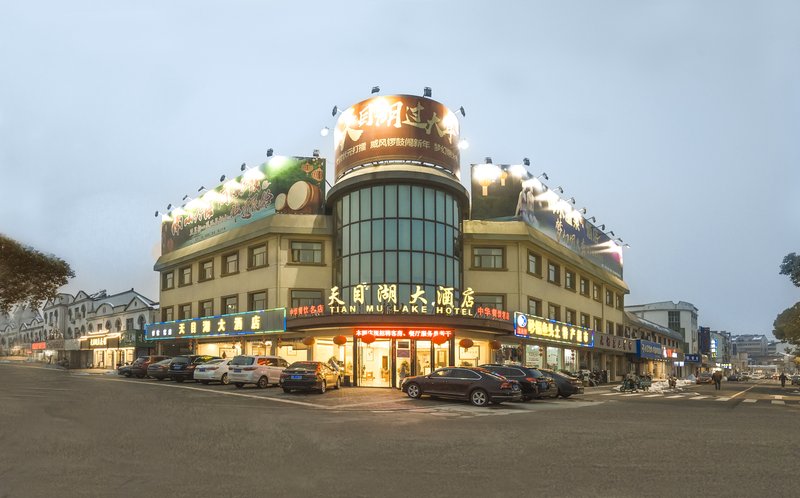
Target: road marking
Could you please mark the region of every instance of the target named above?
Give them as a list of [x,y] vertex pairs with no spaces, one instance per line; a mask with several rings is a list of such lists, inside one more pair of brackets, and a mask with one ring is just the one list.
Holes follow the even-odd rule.
[[773,395],[773,398],[776,400],[782,400],[783,398],[783,396],[781,395]]
[[680,395],[674,395],[672,396],[667,396],[667,399],[670,399],[681,398],[684,396]]
[[756,403],[757,401],[757,399],[744,399],[743,402],[748,403]]
[[606,396],[610,396],[622,394],[623,393],[617,392],[613,392],[609,393],[605,393],[600,395]]
[[770,402],[774,405],[785,405],[785,402],[781,400],[773,400]]
[[709,396],[705,396],[701,395],[696,397],[690,398],[688,399],[692,400],[697,400],[709,398]]
[[717,401],[727,401],[731,399],[730,397],[720,397],[715,400]]
[[653,394],[644,396],[646,398],[658,397],[663,396],[660,394]]
[[739,395],[749,391],[750,390],[758,386],[756,384],[743,391],[741,391],[731,396],[731,398],[734,398]]

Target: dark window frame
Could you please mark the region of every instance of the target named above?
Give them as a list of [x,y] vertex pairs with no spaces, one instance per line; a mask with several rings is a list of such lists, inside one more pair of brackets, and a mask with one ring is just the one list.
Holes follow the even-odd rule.
[[[240,308],[239,303],[239,298],[238,294],[234,294],[221,297],[221,311],[223,315],[238,313]],[[235,299],[235,303],[236,309],[235,311],[229,311],[227,301],[227,300],[231,298]]]
[[[221,256],[222,266],[221,271],[221,276],[224,277],[238,274],[240,271],[240,255],[238,250],[234,251],[228,252]],[[235,263],[236,267],[234,271],[229,271],[228,257],[235,256]]]
[[[480,245],[471,247],[471,257],[470,261],[472,270],[479,271],[507,271],[506,260],[506,250],[505,246],[490,246]],[[484,258],[490,258],[495,261],[499,257],[500,259],[500,266],[482,266],[476,263],[482,263]],[[484,250],[486,249],[497,250],[501,251],[499,255],[477,255],[475,250]],[[479,260],[475,258],[481,258]]]
[[[201,260],[198,264],[198,282],[204,282],[209,281],[214,279],[214,257],[209,259]],[[206,277],[205,273],[205,269],[204,265],[209,262],[211,265],[211,277]]]
[[556,285],[561,286],[561,266],[557,263],[548,260],[548,266],[547,281],[552,284]]
[[[177,305],[178,311],[178,320],[184,320],[192,318],[192,307],[191,303],[184,303]],[[188,316],[185,312],[184,308],[188,306]]]
[[[248,311],[257,311],[267,309],[268,303],[268,295],[269,297],[268,289],[260,289],[262,290],[257,290],[247,293],[247,299]],[[264,293],[264,307],[255,307],[254,304],[253,298],[255,294]]]
[[[527,253],[527,273],[542,279],[542,256],[534,251],[528,250]],[[535,267],[533,273],[531,270],[531,257],[535,258]]]
[[[302,306],[308,306],[321,304],[325,304],[325,295],[323,289],[305,288],[293,288],[289,290],[289,296],[288,296],[291,309],[292,308],[296,308]],[[294,292],[318,292],[320,297],[319,302],[312,304],[311,303],[307,304],[295,303],[295,299],[299,300],[315,299],[310,297],[299,297],[295,298],[293,295]]]
[[[161,290],[170,290],[175,288],[175,270],[170,270],[162,273],[162,283]],[[169,285],[167,285],[168,276],[171,276]]]
[[576,272],[570,270],[565,268],[564,271],[564,288],[573,292],[576,292]]
[[[214,299],[206,299],[208,300],[204,300],[198,301],[198,315],[202,317],[207,316],[213,316],[214,314]],[[207,314],[203,311],[205,302],[206,303],[211,303],[210,311],[211,312]]]
[[[179,278],[178,287],[184,287],[192,285],[193,273],[191,265],[187,265],[179,268],[178,271]],[[185,281],[185,274],[184,270],[188,270],[188,282]]]
[[[269,266],[268,260],[269,248],[269,243],[267,242],[249,246],[247,250],[248,252],[248,265],[247,269],[250,270],[264,268]],[[255,255],[253,250],[264,248],[264,264],[254,264],[253,260]]]
[[[528,295],[527,310],[528,314],[535,316],[542,317],[543,304],[542,300]],[[535,303],[536,307],[536,312],[531,312],[531,303]]]
[[585,296],[583,297],[591,298],[591,283],[590,279],[579,275],[579,291],[580,295]]
[[[325,245],[324,241],[316,240],[293,239],[289,241],[289,265],[318,266],[325,266]],[[302,258],[296,258],[295,255],[296,250],[298,256],[303,252],[311,251],[315,255],[319,253],[320,262],[314,261],[309,262],[307,261],[302,261]],[[319,246],[319,250],[315,249],[294,249],[293,244],[315,244]]]

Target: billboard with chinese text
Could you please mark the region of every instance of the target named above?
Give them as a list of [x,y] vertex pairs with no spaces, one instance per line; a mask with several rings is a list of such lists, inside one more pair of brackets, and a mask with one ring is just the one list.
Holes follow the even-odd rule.
[[334,133],[335,159],[335,174],[336,180],[353,167],[381,161],[396,161],[429,164],[440,167],[454,174],[459,175],[459,123],[455,114],[442,104],[429,98],[407,95],[391,95],[374,97],[356,104],[346,110],[339,116]]
[[180,208],[173,209],[162,222],[162,255],[242,226],[276,213],[295,214],[317,214],[322,212],[325,193],[325,159],[314,157],[293,157],[275,156],[265,163],[251,169],[192,200]]
[[160,340],[191,339],[213,337],[221,337],[278,333],[286,331],[286,314],[284,308],[273,309],[205,317],[165,322],[145,324],[145,341]]
[[471,167],[471,219],[506,221],[516,220],[524,222],[552,239],[619,277],[623,277],[622,248],[605,233],[586,219],[574,205],[534,178],[523,180],[508,173],[510,165],[478,164]]

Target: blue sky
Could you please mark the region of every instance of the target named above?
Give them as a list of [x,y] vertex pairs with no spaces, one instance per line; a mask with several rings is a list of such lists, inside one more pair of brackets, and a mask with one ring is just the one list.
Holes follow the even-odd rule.
[[800,251],[800,168],[800,3],[791,1],[576,1],[572,2],[376,1],[329,2],[205,1],[25,1],[0,4],[0,170],[4,195],[0,200],[0,232],[68,260],[78,274],[65,291],[134,288],[157,300],[157,276],[152,270],[159,246],[159,224],[152,212],[238,171],[240,163],[262,163],[268,148],[285,155],[306,155],[317,149],[332,160],[332,137],[320,137],[319,128],[332,125],[331,106],[346,107],[367,97],[373,84],[386,93],[421,93],[423,86],[433,87],[433,97],[452,108],[466,107],[461,133],[472,145],[462,153],[462,170],[490,155],[496,163],[516,163],[529,156],[534,172],[547,171],[552,187],[558,186],[632,246],[625,254],[625,278],[631,289],[628,304],[665,300],[690,301],[700,309],[700,324],[737,333],[769,333],[776,314],[800,299],[800,291],[777,271],[784,254]]

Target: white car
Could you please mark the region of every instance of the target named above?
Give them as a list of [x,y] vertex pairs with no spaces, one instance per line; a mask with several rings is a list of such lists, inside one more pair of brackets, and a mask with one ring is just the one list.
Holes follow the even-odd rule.
[[203,384],[208,384],[213,381],[215,382],[219,382],[224,385],[228,385],[230,381],[228,375],[229,369],[229,365],[232,360],[228,359],[216,359],[203,363],[197,366],[194,372],[194,379]]
[[237,388],[241,388],[246,384],[254,384],[259,388],[266,388],[269,384],[278,385],[280,381],[280,376],[283,371],[288,365],[287,361],[277,356],[245,355],[240,355],[233,358],[228,366],[229,370],[228,378]]

